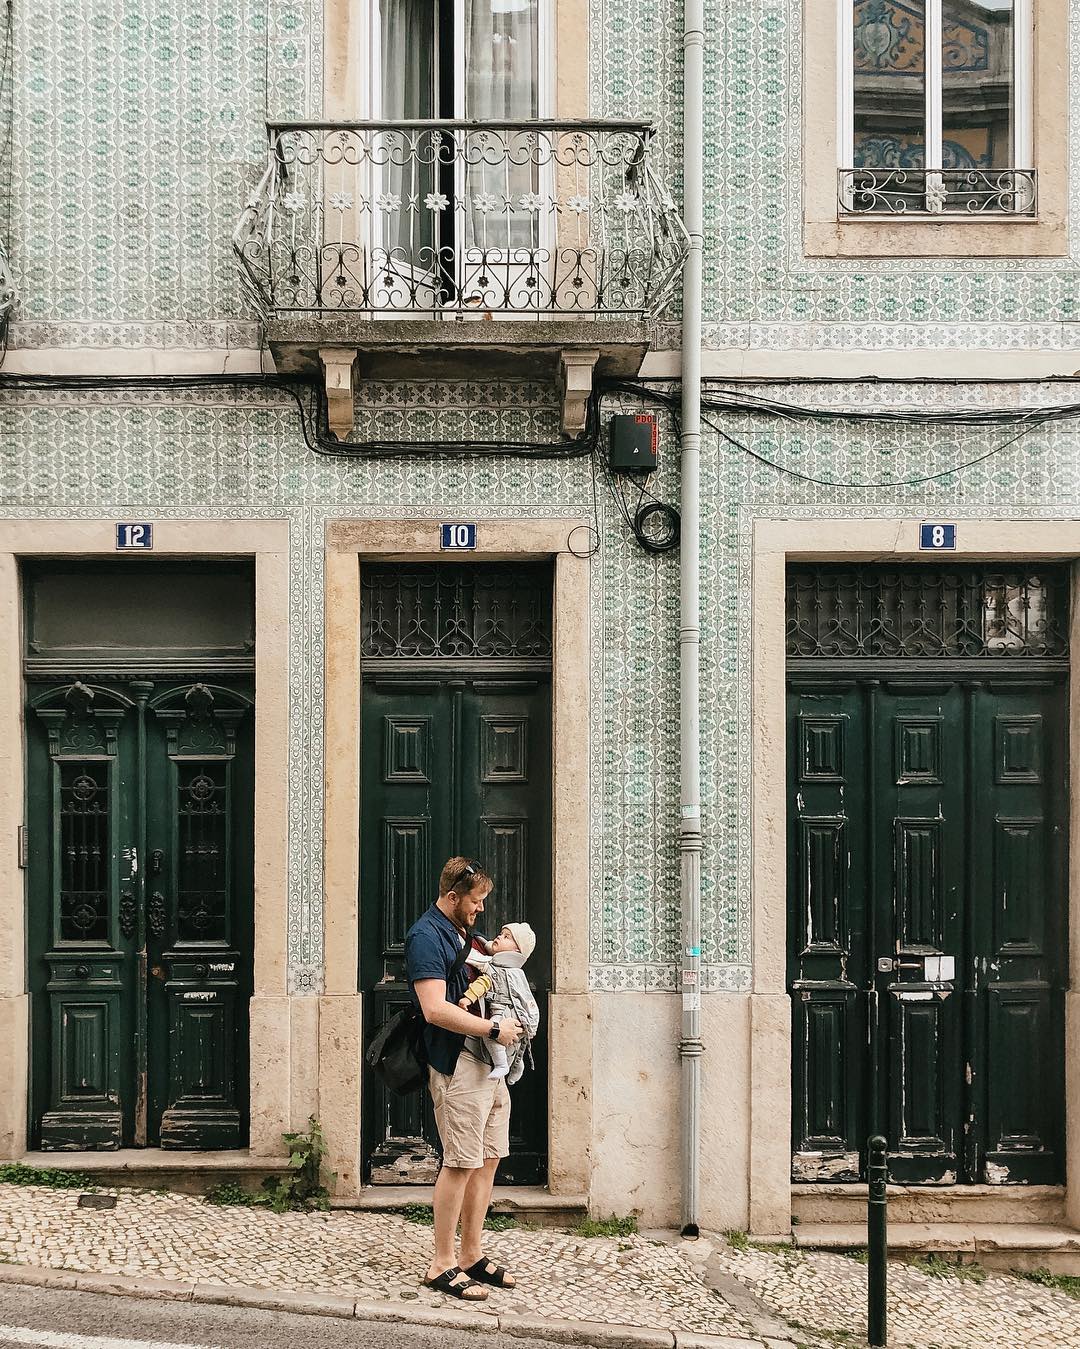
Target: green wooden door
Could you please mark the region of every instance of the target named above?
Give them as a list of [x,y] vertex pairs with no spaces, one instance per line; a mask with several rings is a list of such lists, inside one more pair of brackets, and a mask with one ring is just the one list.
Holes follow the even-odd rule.
[[793,1177],[798,1180],[853,1180],[865,1176],[864,1140],[873,1132],[886,1134],[891,1178],[905,1183],[1050,1183],[1063,1179],[1063,1065],[1066,779],[1065,685],[1055,676],[952,680],[896,671],[887,678],[796,677],[789,681],[789,971],[793,1008]]
[[[408,1000],[404,971],[404,936],[413,922],[436,899],[439,871],[447,857],[458,854],[476,856],[492,876],[495,884],[476,929],[488,937],[509,921],[528,921],[537,933],[537,948],[525,968],[542,1010],[550,987],[550,682],[545,678],[416,675],[365,680],[362,695],[361,899],[360,984],[365,993],[365,1024],[373,1028]],[[366,1157],[374,1183],[423,1183],[435,1178],[437,1134],[426,1092],[402,1099],[385,1092],[370,1072],[364,1081]],[[537,1184],[546,1180],[547,1125],[546,1028],[542,1026],[531,1069],[512,1090],[511,1155],[500,1167],[499,1182]]]
[[33,1028],[31,1119],[33,1145],[58,1150],[156,1145],[166,1148],[209,1149],[243,1146],[247,1139],[247,1006],[252,984],[253,906],[253,690],[250,678],[128,680],[90,676],[83,680],[28,680],[27,755],[28,932]]

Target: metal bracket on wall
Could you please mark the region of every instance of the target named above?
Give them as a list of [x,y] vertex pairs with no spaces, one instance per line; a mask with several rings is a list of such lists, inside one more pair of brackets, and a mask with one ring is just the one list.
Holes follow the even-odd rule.
[[353,372],[357,356],[356,350],[347,348],[320,348],[319,355],[323,366],[329,429],[338,440],[347,440],[351,437],[354,421],[354,403]]

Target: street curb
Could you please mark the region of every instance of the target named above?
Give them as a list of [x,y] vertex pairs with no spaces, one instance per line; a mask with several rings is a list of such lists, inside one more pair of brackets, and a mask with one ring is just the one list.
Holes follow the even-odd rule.
[[0,1283],[154,1300],[182,1301],[195,1304],[229,1306],[375,1322],[393,1323],[465,1330],[471,1335],[501,1333],[514,1338],[604,1349],[769,1349],[765,1341],[674,1330],[618,1325],[610,1323],[501,1314],[486,1308],[436,1308],[406,1303],[384,1302],[310,1292],[221,1285],[200,1281],[177,1281],[14,1264],[0,1264]]

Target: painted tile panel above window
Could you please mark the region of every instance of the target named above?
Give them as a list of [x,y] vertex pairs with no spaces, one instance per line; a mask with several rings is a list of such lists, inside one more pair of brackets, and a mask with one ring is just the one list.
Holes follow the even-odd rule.
[[[1062,22],[1051,0],[807,0],[806,69],[815,75],[806,81],[806,252],[811,255],[916,256],[1049,255],[1065,252],[1065,136],[1059,121],[1065,73],[1051,45]],[[836,100],[830,100],[823,68],[835,73]],[[829,121],[835,121],[834,135],[823,134]]]

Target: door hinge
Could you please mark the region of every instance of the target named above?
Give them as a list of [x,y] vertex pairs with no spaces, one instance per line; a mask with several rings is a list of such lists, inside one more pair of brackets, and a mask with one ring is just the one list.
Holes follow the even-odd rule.
[[17,829],[17,846],[18,866],[23,869],[28,868],[28,832],[26,824],[20,824]]

